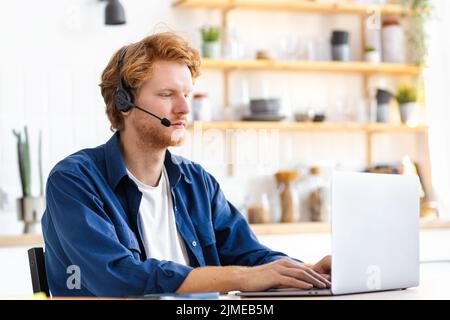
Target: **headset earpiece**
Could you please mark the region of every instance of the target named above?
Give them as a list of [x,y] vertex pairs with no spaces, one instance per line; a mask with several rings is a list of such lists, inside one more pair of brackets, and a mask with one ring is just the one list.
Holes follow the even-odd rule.
[[121,88],[116,89],[115,98],[115,104],[117,109],[122,112],[126,112],[130,110],[135,105],[132,103],[132,99],[127,91]]

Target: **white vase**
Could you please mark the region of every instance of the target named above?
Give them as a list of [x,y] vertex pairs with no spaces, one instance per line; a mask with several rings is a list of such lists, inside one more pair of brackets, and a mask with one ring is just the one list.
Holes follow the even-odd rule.
[[408,125],[417,125],[419,121],[419,114],[420,110],[418,104],[414,102],[410,102],[412,103],[406,103],[400,104],[399,109],[400,107],[400,114],[402,123],[404,123]]
[[40,224],[41,219],[45,209],[45,197],[24,197],[17,199],[17,209],[18,219],[24,222],[24,233],[40,233],[41,229]]
[[377,106],[377,111],[376,118],[377,122],[382,123],[388,123],[389,121],[390,108],[389,104],[381,104]]
[[202,47],[202,55],[204,58],[208,58],[215,59],[220,58],[221,49],[219,41],[215,41],[211,42],[203,42]]
[[382,42],[383,60],[384,62],[401,63],[405,63],[405,55],[404,48],[405,44],[404,39],[404,33],[403,28],[399,25],[389,25],[383,27],[381,32],[382,36]]
[[371,63],[380,63],[381,61],[381,57],[380,52],[376,51],[371,51],[373,52],[366,52],[365,55],[365,61]]

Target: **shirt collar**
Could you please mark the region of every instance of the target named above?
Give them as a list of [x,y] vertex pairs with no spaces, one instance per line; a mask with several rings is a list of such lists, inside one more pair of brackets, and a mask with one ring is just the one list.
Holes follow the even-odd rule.
[[[108,183],[114,191],[122,178],[127,175],[126,168],[119,142],[119,137],[120,133],[117,131],[107,142],[105,146],[105,159]],[[176,186],[182,175],[187,183],[192,183],[181,166],[179,165],[183,158],[172,155],[167,149],[166,151],[164,163],[168,175],[171,188]]]
[[170,184],[171,187],[175,187],[176,185],[179,181],[182,175],[186,183],[192,184],[192,182],[189,177],[188,175],[180,164],[187,160],[184,159],[184,158],[174,155],[168,150],[166,150],[165,159],[164,164],[169,178]]
[[114,191],[115,189],[122,178],[127,175],[126,168],[123,158],[122,152],[120,148],[119,139],[119,132],[116,132],[108,141],[105,146],[105,160],[107,175],[107,179],[110,186]]

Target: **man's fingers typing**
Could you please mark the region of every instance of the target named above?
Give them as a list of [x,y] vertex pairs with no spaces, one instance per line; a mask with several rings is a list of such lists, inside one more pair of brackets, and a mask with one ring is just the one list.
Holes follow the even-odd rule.
[[304,281],[296,279],[297,278],[286,276],[281,276],[278,287],[285,288],[296,288],[304,290],[308,290],[313,288],[313,285]]
[[282,272],[282,274],[308,283],[313,285],[314,287],[319,288],[326,288],[327,286],[325,282],[321,281],[314,277],[309,273],[305,270],[293,268],[285,268]]
[[302,270],[306,272],[312,277],[318,281],[325,284],[327,288],[328,287],[331,287],[331,282],[325,277],[306,265],[292,260],[286,260],[284,264],[285,266],[289,268],[298,269]]

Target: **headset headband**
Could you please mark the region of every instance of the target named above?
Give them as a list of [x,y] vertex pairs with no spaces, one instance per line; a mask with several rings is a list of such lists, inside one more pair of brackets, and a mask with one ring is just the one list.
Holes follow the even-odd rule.
[[124,90],[128,92],[129,91],[125,89],[125,86],[123,82],[122,71],[123,64],[125,56],[129,47],[126,46],[121,50],[118,62],[118,68],[117,72],[118,82],[119,89]]

